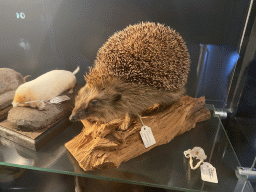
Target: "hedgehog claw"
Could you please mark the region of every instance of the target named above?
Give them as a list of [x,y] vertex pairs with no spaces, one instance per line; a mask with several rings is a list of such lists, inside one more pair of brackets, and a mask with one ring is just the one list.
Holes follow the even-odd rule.
[[123,122],[120,126],[120,130],[124,131],[128,129],[129,125],[129,123],[127,122]]
[[131,123],[131,118],[129,114],[127,113],[124,120],[120,126],[120,130],[124,131],[128,129]]

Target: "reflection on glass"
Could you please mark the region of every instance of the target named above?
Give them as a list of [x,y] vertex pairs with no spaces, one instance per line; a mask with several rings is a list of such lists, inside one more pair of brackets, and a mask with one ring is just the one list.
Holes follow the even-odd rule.
[[232,80],[232,72],[235,68],[239,55],[236,47],[231,46],[227,45],[217,45],[201,44],[201,50],[200,57],[197,70],[198,80],[197,97],[205,96],[207,104],[213,104],[217,108],[223,108],[226,101],[226,98],[228,94],[230,89],[229,84]]
[[20,44],[20,48],[21,47],[25,50],[31,49],[30,48],[30,44],[22,38],[20,40],[19,46]]
[[25,19],[25,14],[22,12],[18,13],[16,13],[16,15],[17,19],[22,18],[20,19]]

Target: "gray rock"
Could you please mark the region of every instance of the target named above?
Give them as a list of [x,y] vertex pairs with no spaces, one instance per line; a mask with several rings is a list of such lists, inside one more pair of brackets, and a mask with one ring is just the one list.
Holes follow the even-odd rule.
[[16,125],[18,130],[27,131],[34,131],[39,130],[46,127],[50,125],[52,125],[60,119],[70,114],[72,110],[73,106],[72,106],[70,101],[66,101],[61,104],[53,104],[47,103],[43,111],[41,111],[37,109],[26,107],[21,107],[13,108],[10,110],[7,118],[8,122],[9,122]]
[[12,102],[15,94],[15,91],[8,91],[0,95],[0,110],[1,110],[11,105]]
[[21,74],[12,69],[6,68],[0,68],[0,95],[8,91],[16,90],[18,87],[20,85],[24,83],[25,83],[25,79],[23,78]]

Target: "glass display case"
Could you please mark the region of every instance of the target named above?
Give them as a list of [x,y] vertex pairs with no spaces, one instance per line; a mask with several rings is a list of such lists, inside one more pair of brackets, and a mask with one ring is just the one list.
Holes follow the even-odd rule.
[[[235,171],[238,166],[241,166],[223,127],[219,118],[212,114],[212,118],[207,121],[198,123],[196,128],[177,137],[169,143],[161,146],[156,147],[148,152],[121,164],[119,168],[102,171],[99,170],[86,172],[81,169],[76,161],[63,145],[80,132],[82,127],[81,123],[73,124],[55,138],[40,150],[36,152],[21,146],[5,138],[1,137],[1,144],[0,148],[1,154],[0,164],[10,166],[66,174],[113,181],[163,188],[186,191],[240,191],[244,188],[244,191],[252,191],[250,183],[243,178],[237,178]],[[201,180],[200,170],[191,170],[189,166],[189,159],[185,158],[183,152],[195,146],[202,146],[207,156],[207,161],[215,166],[218,174],[218,184],[210,183]],[[213,111],[214,109],[212,105],[206,106]]]
[[[148,21],[165,24],[176,30],[186,42],[191,59],[191,67],[188,78],[187,89],[187,95],[194,97],[205,96],[207,107],[211,110],[212,116],[210,120],[198,123],[194,129],[174,138],[170,143],[156,147],[148,152],[121,164],[120,168],[103,171],[92,171],[84,172],[66,149],[64,144],[79,134],[82,128],[82,123],[74,123],[38,151],[32,151],[5,138],[0,136],[0,164],[10,166],[86,177],[107,180],[185,191],[252,191],[251,184],[245,178],[237,176],[235,171],[240,164],[219,117],[215,114],[225,115],[236,110],[244,83],[244,71],[254,54],[256,41],[253,33],[255,29],[254,16],[251,11],[255,6],[252,0],[232,0],[224,1],[220,0],[212,1],[208,0],[180,1],[173,0],[167,1],[139,1],[135,0],[101,1],[59,0],[55,1],[45,0],[2,0],[0,4],[1,15],[0,22],[0,68],[12,68],[24,76],[30,75],[32,79],[53,69],[64,69],[72,72],[80,65],[80,71],[77,75],[78,83],[85,84],[83,76],[93,64],[98,50],[107,40],[111,35],[131,24]],[[183,152],[195,146],[203,146],[208,157],[207,161],[215,165],[219,180],[219,184],[210,184],[201,180],[199,170],[193,171],[188,168],[189,161],[184,157]],[[69,123],[67,119],[60,122],[55,126],[63,126]]]

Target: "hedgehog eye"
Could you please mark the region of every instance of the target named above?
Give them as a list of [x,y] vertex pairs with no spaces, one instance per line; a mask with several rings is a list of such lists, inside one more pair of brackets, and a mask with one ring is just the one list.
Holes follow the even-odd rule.
[[93,105],[94,106],[98,104],[99,102],[99,100],[95,99],[93,100],[91,100],[89,104]]
[[119,92],[118,94],[113,95],[113,102],[116,102],[120,100],[122,96]]

